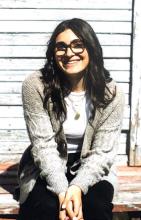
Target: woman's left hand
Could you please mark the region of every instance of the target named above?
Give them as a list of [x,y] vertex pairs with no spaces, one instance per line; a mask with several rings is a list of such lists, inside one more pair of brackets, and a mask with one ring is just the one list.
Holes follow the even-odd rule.
[[77,186],[75,185],[73,185],[69,187],[66,193],[65,200],[64,198],[63,206],[67,207],[66,208],[66,211],[70,219],[75,219],[74,217],[79,220],[79,219],[83,219],[82,206],[82,193],[81,189]]

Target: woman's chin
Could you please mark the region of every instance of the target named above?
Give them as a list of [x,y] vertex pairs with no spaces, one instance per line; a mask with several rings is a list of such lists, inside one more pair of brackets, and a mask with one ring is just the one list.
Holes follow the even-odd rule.
[[84,71],[84,69],[80,69],[76,68],[78,69],[63,69],[63,72],[67,75],[73,76],[74,74],[74,76],[80,74]]

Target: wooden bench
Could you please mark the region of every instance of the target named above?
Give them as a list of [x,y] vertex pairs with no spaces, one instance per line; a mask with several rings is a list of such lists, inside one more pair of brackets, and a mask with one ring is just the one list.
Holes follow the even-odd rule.
[[[120,166],[119,165],[118,170],[119,191],[117,194],[114,198],[114,207],[113,212],[116,213],[127,213],[133,217],[132,219],[136,219],[137,220],[141,219],[141,167],[130,167]],[[14,164],[11,162],[0,163],[0,220],[9,219],[15,219],[18,214],[19,206],[18,202],[14,199],[13,200],[13,196],[14,190],[17,185],[17,178],[16,180],[18,164]],[[135,213],[135,217],[133,216],[134,212]]]

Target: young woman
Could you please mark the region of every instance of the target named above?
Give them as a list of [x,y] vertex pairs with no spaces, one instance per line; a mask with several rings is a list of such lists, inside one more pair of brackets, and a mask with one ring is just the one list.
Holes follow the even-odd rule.
[[19,172],[20,198],[20,203],[19,220],[78,220],[112,220],[112,201],[116,179],[114,161],[118,150],[118,146],[117,142],[119,138],[124,104],[123,94],[110,76],[109,72],[104,67],[102,51],[100,44],[93,29],[86,21],[76,18],[61,22],[56,28],[53,33],[48,44],[46,55],[46,63],[43,69],[32,74],[25,79],[22,92],[24,115],[31,144],[24,153],[20,163]]

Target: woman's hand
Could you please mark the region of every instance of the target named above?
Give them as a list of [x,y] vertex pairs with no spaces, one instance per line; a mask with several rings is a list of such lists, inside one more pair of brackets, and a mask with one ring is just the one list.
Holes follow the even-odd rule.
[[69,187],[66,193],[65,198],[63,202],[63,207],[67,208],[66,209],[66,213],[69,217],[72,220],[78,220],[83,219],[82,206],[82,200],[81,198],[82,194],[81,190],[78,186],[74,185],[73,185]]
[[67,193],[63,192],[61,193],[60,193],[58,197],[59,199],[59,211],[60,209],[59,214],[59,219],[62,220],[69,220],[68,216],[67,218],[66,208],[62,208],[64,207],[62,206],[65,199],[65,194]]

